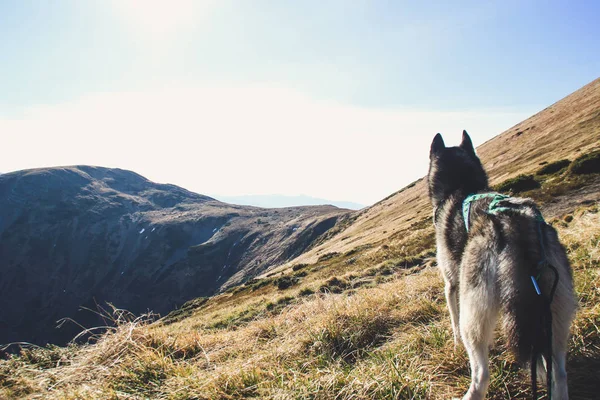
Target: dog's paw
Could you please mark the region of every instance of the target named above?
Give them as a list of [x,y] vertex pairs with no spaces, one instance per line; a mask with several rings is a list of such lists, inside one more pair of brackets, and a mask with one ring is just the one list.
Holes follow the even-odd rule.
[[459,400],[481,400],[485,397],[482,394],[478,393],[473,393],[470,391],[466,393],[462,399],[456,399]]

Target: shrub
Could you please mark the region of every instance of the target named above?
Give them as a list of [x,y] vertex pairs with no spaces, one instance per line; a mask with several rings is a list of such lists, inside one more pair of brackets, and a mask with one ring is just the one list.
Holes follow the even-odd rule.
[[258,279],[254,281],[250,284],[247,286],[250,287],[252,291],[255,291],[267,285],[273,281],[270,279]]
[[283,276],[281,277],[276,279],[273,283],[276,287],[277,286],[278,290],[284,290],[298,283],[299,279],[297,277],[287,276]]
[[336,277],[333,277],[328,280],[322,285],[320,286],[319,291],[323,293],[329,292],[334,293],[340,293],[349,286],[348,282],[340,279]]
[[514,178],[509,179],[496,186],[495,190],[502,192],[510,192],[514,194],[526,191],[535,189],[540,187],[539,182],[535,179],[533,175],[526,175],[522,174]]
[[563,159],[555,162],[550,163],[545,165],[536,172],[536,175],[547,175],[555,173],[560,171],[568,167],[571,162],[567,159]]
[[318,262],[321,262],[329,260],[339,255],[339,253],[337,252],[331,252],[323,255],[318,258]]
[[581,156],[574,160],[570,167],[570,172],[574,174],[581,174],[600,173],[600,150],[597,150]]
[[269,301],[265,305],[265,309],[270,312],[274,313],[278,313],[289,304],[294,300],[294,297],[289,296],[285,296],[278,299],[274,302]]
[[305,288],[301,290],[300,289],[299,296],[303,297],[308,296],[315,293],[314,290],[313,290],[309,288]]
[[393,271],[391,267],[386,265],[380,268],[379,273],[381,275],[389,275],[393,274]]
[[298,271],[299,270],[307,267],[309,265],[307,264],[296,264],[292,266],[292,270],[294,271]]

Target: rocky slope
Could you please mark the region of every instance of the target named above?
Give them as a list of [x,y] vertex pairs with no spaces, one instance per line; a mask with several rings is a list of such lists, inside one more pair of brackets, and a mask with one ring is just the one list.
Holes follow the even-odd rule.
[[20,171],[0,175],[0,343],[23,341],[35,343],[64,343],[82,329],[71,322],[56,330],[56,321],[67,316],[87,327],[103,324],[98,316],[88,311],[79,311],[81,306],[93,309],[108,302],[136,313],[152,310],[159,313],[169,312],[191,298],[209,295],[264,271],[268,267],[298,256],[317,241],[325,232],[350,215],[350,211],[327,206],[268,209],[226,204],[172,185],[156,184],[130,171],[85,166]]

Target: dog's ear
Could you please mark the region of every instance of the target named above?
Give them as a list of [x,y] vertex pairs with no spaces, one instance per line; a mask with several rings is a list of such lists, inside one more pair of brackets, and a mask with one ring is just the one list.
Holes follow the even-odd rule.
[[431,145],[430,152],[430,158],[431,158],[435,155],[439,154],[444,148],[445,150],[445,145],[442,137],[440,133],[437,133],[434,138]]
[[467,152],[475,154],[475,151],[471,139],[466,130],[463,130],[462,139],[462,141],[459,147],[467,151]]

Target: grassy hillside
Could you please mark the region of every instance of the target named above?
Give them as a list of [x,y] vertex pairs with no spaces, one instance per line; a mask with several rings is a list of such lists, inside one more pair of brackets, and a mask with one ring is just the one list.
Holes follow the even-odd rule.
[[[531,174],[536,172],[543,163],[549,163],[563,159],[573,160],[581,155],[600,148],[600,78],[563,99],[483,144],[477,151],[489,175],[491,184],[495,185],[521,174]],[[385,244],[392,247],[401,248],[405,246],[410,249],[413,242],[422,236],[432,235],[431,222],[431,207],[428,200],[426,182],[421,179],[360,213],[351,225],[328,241],[306,253],[283,267],[288,267],[295,263],[315,262],[321,255],[332,252],[347,252],[361,246],[369,245],[374,248]],[[546,209],[546,216],[552,217],[560,215],[575,205],[590,200],[590,195],[570,201],[570,206],[565,209]],[[477,132],[469,132],[475,137]],[[393,175],[386,178],[393,179]]]
[[[468,388],[468,361],[463,348],[453,349],[449,321],[442,292],[443,284],[435,268],[424,266],[399,271],[389,264],[389,271],[381,268],[361,278],[352,273],[339,276],[340,285],[329,280],[327,290],[320,291],[315,283],[300,284],[281,290],[272,284],[259,288],[227,293],[201,306],[200,310],[183,319],[172,318],[150,324],[151,316],[134,317],[116,309],[113,315],[122,322],[118,328],[100,338],[95,345],[25,350],[22,355],[0,363],[1,398],[59,398],[63,399],[94,398],[134,399],[151,398],[182,399],[230,399],[250,397],[274,399],[356,399],[425,398],[440,399],[459,394]],[[581,307],[573,328],[568,365],[571,393],[573,399],[594,399],[600,388],[595,375],[600,366],[600,216],[596,206],[576,211],[571,217],[555,221],[573,263]],[[492,354],[492,382],[490,399],[518,398],[529,390],[529,381],[525,372],[519,372],[513,358],[504,351],[504,340],[500,336]]]
[[[120,325],[95,339],[95,344],[29,349],[0,363],[0,398],[119,399],[232,399],[252,397],[266,399],[439,399],[462,395],[469,385],[468,359],[462,346],[454,349],[441,280],[435,266],[433,232],[424,181],[419,181],[339,225],[320,246],[257,279],[208,299],[196,299],[157,321],[153,315],[134,316],[122,310],[105,310],[106,317],[115,319]],[[534,197],[542,206],[545,217],[557,228],[573,264],[580,307],[572,332],[568,364],[570,391],[573,399],[596,399],[600,384],[595,376],[600,369],[600,174],[598,168],[600,142],[600,79],[478,148],[493,184],[504,191]],[[520,371],[511,355],[506,352],[504,338],[499,334],[492,353],[490,399],[527,397],[530,388],[527,373]],[[539,152],[542,143],[556,150]]]

